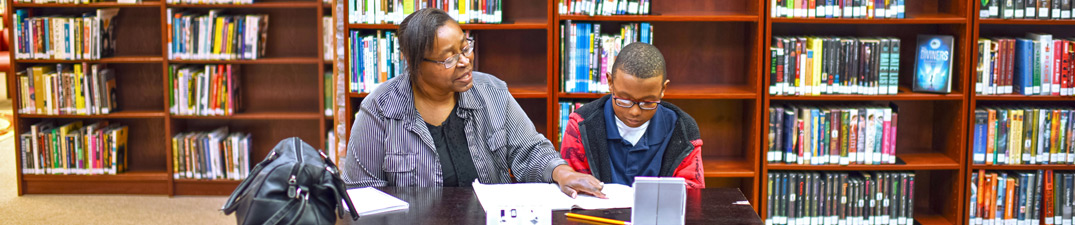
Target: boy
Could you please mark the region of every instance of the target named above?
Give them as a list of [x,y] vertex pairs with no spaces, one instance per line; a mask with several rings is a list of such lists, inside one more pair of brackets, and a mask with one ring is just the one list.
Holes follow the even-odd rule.
[[683,177],[689,188],[704,188],[703,169],[700,156],[702,142],[696,122],[690,115],[670,103],[660,101],[668,84],[663,56],[655,46],[637,42],[625,46],[617,56],[608,79],[610,94],[584,105],[571,114],[561,146],[561,155],[575,171],[592,175],[602,182],[632,185],[636,176]]

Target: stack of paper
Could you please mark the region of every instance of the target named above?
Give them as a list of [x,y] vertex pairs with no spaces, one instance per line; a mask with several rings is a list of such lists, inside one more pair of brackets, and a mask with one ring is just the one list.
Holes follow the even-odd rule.
[[409,203],[406,202],[372,187],[364,187],[366,188],[349,189],[347,192],[350,198],[355,206],[356,210],[360,216],[364,216],[393,211],[409,209]]

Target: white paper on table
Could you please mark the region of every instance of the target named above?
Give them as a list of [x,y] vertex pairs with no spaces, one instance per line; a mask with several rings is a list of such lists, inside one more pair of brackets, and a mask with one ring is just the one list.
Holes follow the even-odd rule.
[[409,209],[409,203],[406,202],[372,187],[366,187],[364,188],[349,189],[347,192],[359,215],[364,216],[387,212],[401,210]]
[[634,188],[620,184],[604,184],[602,191],[608,199],[602,199],[581,193],[573,199],[562,192],[557,184],[549,183],[488,184],[482,184],[476,180],[472,186],[483,208],[501,208],[505,206],[512,206],[525,205],[535,207],[548,208],[552,210],[566,210],[574,208],[591,209],[624,208],[632,208],[634,201]]

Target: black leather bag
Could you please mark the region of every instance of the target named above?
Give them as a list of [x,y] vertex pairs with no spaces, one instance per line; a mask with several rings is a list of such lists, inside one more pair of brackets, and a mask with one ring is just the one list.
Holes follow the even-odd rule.
[[337,211],[340,218],[345,215],[344,206],[348,209],[354,221],[359,217],[346,191],[346,187],[340,176],[338,168],[322,153],[295,136],[279,142],[265,159],[254,167],[250,176],[241,182],[222,208],[222,212],[229,215],[236,211],[237,224],[335,224]]

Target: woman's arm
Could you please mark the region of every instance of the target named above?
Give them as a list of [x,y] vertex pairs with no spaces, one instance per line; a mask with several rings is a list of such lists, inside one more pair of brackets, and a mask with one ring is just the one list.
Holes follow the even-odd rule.
[[554,182],[552,175],[555,168],[566,163],[554,149],[553,145],[541,134],[537,132],[533,124],[526,114],[514,98],[506,98],[508,103],[506,107],[504,130],[507,138],[506,142],[508,149],[508,158],[513,173],[518,180],[522,182]]
[[350,163],[345,163],[344,176],[346,183],[363,187],[370,186],[386,186],[387,182],[382,167],[385,157],[384,140],[385,118],[381,115],[377,107],[373,107],[372,99],[367,98],[363,102],[352,127],[346,153],[345,160]]

